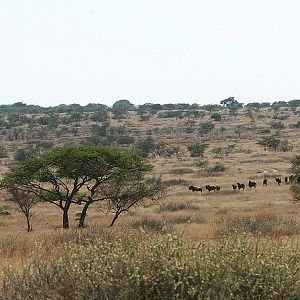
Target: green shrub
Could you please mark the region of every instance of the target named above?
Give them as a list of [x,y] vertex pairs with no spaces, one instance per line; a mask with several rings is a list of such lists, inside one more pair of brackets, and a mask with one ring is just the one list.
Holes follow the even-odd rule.
[[191,157],[203,157],[204,155],[205,150],[209,147],[208,144],[196,143],[186,146],[190,152]]
[[300,128],[300,121],[298,121],[298,122],[292,125],[292,127],[296,128]]
[[204,123],[200,124],[199,129],[198,129],[201,136],[208,133],[209,132],[214,129],[214,124],[211,122],[206,122],[208,123]]
[[281,122],[273,122],[275,123],[271,123],[271,127],[275,129],[284,129],[285,127],[285,125]]
[[103,110],[104,111],[98,111],[93,113],[90,117],[90,119],[96,122],[104,122],[108,120],[109,120],[109,116],[107,111]]
[[4,146],[0,146],[0,158],[6,158],[7,156],[7,152]]
[[222,117],[220,113],[214,112],[216,113],[212,113],[211,118],[212,119],[215,121],[221,121],[222,119]]

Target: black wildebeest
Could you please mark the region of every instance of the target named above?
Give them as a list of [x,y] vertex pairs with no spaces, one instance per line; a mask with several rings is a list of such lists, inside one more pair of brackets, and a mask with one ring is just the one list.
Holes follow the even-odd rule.
[[275,180],[279,186],[281,183],[281,178],[277,177]]
[[263,186],[267,186],[268,182],[266,177],[263,181]]
[[239,190],[242,189],[244,190],[245,189],[245,185],[240,183],[237,183],[238,188]]
[[256,188],[256,182],[249,180],[248,184],[250,189],[252,189],[252,187]]
[[217,190],[216,189],[216,187],[214,186],[207,185],[205,186],[206,188],[209,192]]
[[215,186],[215,190],[217,191],[220,191],[221,187],[220,189],[220,186]]
[[233,190],[236,190],[237,189],[237,185],[233,184],[232,185]]
[[196,191],[200,191],[202,194],[202,188],[191,185],[191,186],[188,187],[188,189],[194,192]]

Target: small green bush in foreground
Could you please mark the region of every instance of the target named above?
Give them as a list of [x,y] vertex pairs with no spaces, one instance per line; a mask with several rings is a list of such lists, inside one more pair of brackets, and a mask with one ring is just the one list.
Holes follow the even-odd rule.
[[29,266],[24,268],[21,273],[8,270],[3,275],[2,297],[8,299],[164,299],[299,299],[300,294],[299,275],[299,254],[288,240],[281,240],[274,243],[270,240],[254,239],[250,237],[230,237],[206,242],[194,247],[178,238],[171,235],[151,234],[138,241],[133,238],[126,241],[117,240],[109,242],[101,239],[66,244],[63,251],[56,256],[52,255],[53,259],[44,260],[38,259]]

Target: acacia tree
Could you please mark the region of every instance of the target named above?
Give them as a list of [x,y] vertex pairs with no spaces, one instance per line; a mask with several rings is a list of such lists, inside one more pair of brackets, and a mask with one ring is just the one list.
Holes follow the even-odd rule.
[[[114,225],[115,222],[122,213],[127,212],[134,206],[139,204],[143,205],[146,200],[157,200],[164,196],[165,187],[160,178],[150,177],[152,178],[144,178],[144,172],[138,170],[130,172],[124,172],[112,177],[101,185],[97,186],[95,189],[90,191],[90,195],[85,199],[84,198],[85,205],[81,213],[79,223],[79,227],[83,227],[87,209],[91,203],[100,202],[100,209],[105,213],[113,213],[113,218],[111,222],[110,227]],[[100,201],[104,199],[107,201]]]
[[12,201],[18,206],[25,217],[27,225],[27,230],[28,232],[32,231],[32,226],[30,222],[35,212],[32,211],[32,208],[40,201],[37,197],[26,192],[21,191],[15,188],[11,188],[10,187],[9,192],[12,196],[11,201]]
[[[60,208],[63,212],[63,228],[69,228],[69,222],[68,213],[72,204],[80,205],[85,201],[85,209],[87,210],[98,189],[101,185],[115,177],[137,172],[143,172],[151,169],[151,165],[145,163],[143,159],[137,155],[133,153],[104,146],[86,145],[80,146],[68,146],[54,150],[39,157],[32,158],[20,163],[16,168],[8,173],[2,181],[2,186],[8,188],[15,188],[21,191],[34,194],[42,201],[50,203]],[[108,200],[105,196],[97,200]]]
[[133,165],[132,162],[128,161],[129,165],[115,170],[113,176],[108,176],[103,180],[99,181],[96,178],[91,186],[87,186],[87,190],[81,200],[84,205],[80,217],[78,226],[83,228],[87,212],[87,211],[91,204],[98,202],[100,210],[105,213],[112,213],[114,216],[110,226],[112,226],[121,214],[130,210],[130,208],[138,204],[143,204],[145,200],[149,199],[153,200],[160,199],[164,193],[164,186],[159,178],[152,177],[147,179],[144,175],[146,171],[150,171],[152,166],[144,163],[140,157],[138,162],[137,159]]

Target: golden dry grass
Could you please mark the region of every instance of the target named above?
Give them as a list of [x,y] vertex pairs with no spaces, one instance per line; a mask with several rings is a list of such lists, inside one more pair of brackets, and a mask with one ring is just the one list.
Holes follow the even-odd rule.
[[[257,143],[259,139],[258,131],[274,121],[271,117],[275,113],[270,109],[264,109],[258,112],[253,112],[254,121],[246,116],[245,110],[241,110],[236,118],[225,111],[221,112],[225,120],[215,123],[214,131],[202,137],[196,132],[189,134],[185,133],[181,130],[185,125],[186,119],[162,119],[155,115],[146,122],[140,122],[135,112],[131,112],[126,120],[111,120],[111,126],[125,126],[130,130],[135,129],[139,131],[134,138],[139,139],[144,137],[152,129],[152,136],[158,141],[163,141],[171,145],[177,145],[181,148],[183,153],[181,159],[173,158],[150,157],[149,161],[155,166],[153,174],[162,176],[162,180],[179,179],[185,179],[188,184],[172,186],[167,192],[165,198],[158,203],[152,203],[134,208],[130,214],[122,215],[115,225],[115,230],[120,233],[136,232],[140,230],[132,228],[134,223],[145,218],[157,220],[165,224],[165,230],[178,233],[189,241],[196,242],[214,237],[218,230],[219,226],[235,218],[254,217],[260,214],[267,220],[269,216],[290,219],[300,222],[300,215],[299,204],[291,202],[292,198],[288,185],[283,184],[279,187],[275,181],[275,177],[283,177],[289,175],[291,171],[290,159],[300,151],[300,130],[288,127],[299,120],[299,116],[284,110],[290,117],[283,121],[287,128],[280,130],[280,136],[287,139],[293,146],[293,150],[288,152],[265,151]],[[34,249],[31,245],[43,241],[47,236],[52,237],[58,235],[67,236],[68,234],[61,230],[61,211],[54,206],[43,204],[35,208],[36,214],[32,221],[33,227],[33,232],[27,234],[25,221],[19,211],[10,203],[5,201],[5,196],[2,192],[2,201],[0,205],[0,210],[9,210],[13,216],[0,216],[0,224],[1,228],[0,239],[7,242],[8,246],[2,245],[1,257],[2,265],[23,263],[30,255],[29,249]],[[226,171],[216,176],[206,176],[198,165],[199,158],[191,158],[186,150],[185,145],[194,142],[204,142],[209,144],[209,148],[204,155],[210,167],[219,161],[226,167]],[[95,205],[88,211],[87,224],[88,229],[96,226],[106,231],[112,216],[103,215]],[[9,157],[1,160],[0,174],[4,174],[12,161],[15,149],[23,148],[27,141],[10,141],[6,139],[2,142],[8,150]],[[92,125],[91,121],[83,121],[77,136],[64,136],[59,138],[49,137],[58,145],[68,142],[77,143],[89,136],[88,126]],[[159,212],[159,206],[163,203],[191,203],[195,209],[187,209]],[[204,188],[205,184],[219,185],[222,191],[209,193],[205,188],[202,194],[198,192],[193,193],[187,189],[189,183]],[[232,152],[219,158],[212,157],[211,149],[218,147],[225,148],[231,144],[235,144]],[[233,191],[231,185],[239,182],[247,184],[250,179],[257,182],[257,188],[251,190],[247,187],[245,191]],[[80,207],[73,207],[70,213],[71,227],[76,228],[75,214],[80,211]],[[2,251],[9,246],[9,239],[18,250],[12,251],[13,255],[8,256]],[[187,174],[174,175],[175,168],[188,168],[192,172]],[[278,235],[285,235],[291,231],[285,229],[283,225],[278,224]],[[210,121],[210,117],[207,112],[205,117],[197,120],[197,124]],[[266,177],[270,180],[267,187],[262,187],[262,180]],[[238,137],[236,130],[240,124],[244,128]],[[159,128],[158,133],[153,132],[155,128]],[[299,233],[295,231],[294,236],[298,237]],[[257,115],[265,115],[264,119]],[[272,134],[277,133],[272,128]],[[221,131],[222,126],[225,130]]]

